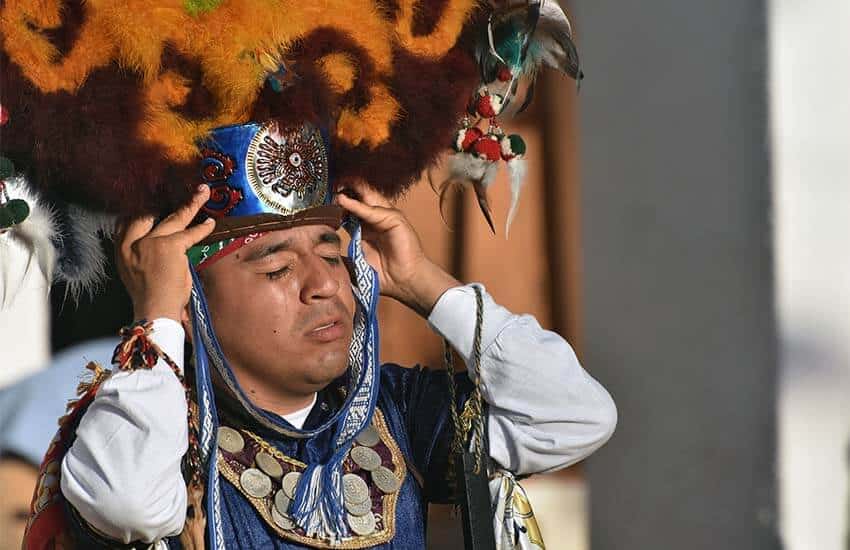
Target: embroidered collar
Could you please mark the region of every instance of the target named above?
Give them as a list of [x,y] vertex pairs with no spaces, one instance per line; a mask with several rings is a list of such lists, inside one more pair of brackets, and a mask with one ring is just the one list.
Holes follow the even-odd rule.
[[307,536],[306,532],[295,524],[288,513],[295,491],[307,464],[285,454],[257,434],[244,428],[236,429],[223,425],[219,430],[218,471],[252,506],[265,523],[281,538],[318,548],[341,548],[345,549],[366,548],[389,541],[395,536],[395,512],[400,489],[406,478],[407,470],[404,458],[397,444],[391,435],[380,410],[375,410],[372,426],[359,435],[354,446],[343,462],[343,475],[346,516],[352,535],[333,545],[330,540]]

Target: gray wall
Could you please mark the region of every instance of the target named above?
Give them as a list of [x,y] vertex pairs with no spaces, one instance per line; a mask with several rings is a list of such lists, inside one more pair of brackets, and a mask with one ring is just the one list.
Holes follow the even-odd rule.
[[572,7],[587,77],[579,98],[584,288],[585,365],[610,389],[619,407],[619,427],[610,443],[587,462],[591,493],[591,549],[755,550],[777,548],[775,478],[775,389],[777,350],[774,324],[767,113],[765,4],[754,0],[653,0],[638,2],[576,0]]

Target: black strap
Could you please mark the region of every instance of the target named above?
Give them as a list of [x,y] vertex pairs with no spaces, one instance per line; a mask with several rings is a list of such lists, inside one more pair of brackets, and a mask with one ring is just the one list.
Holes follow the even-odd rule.
[[[460,503],[462,515],[465,550],[495,550],[495,541],[492,508],[488,483],[488,471],[486,467],[475,473],[476,457],[467,447],[455,461],[456,471],[456,478],[459,484]],[[483,411],[485,426],[483,443],[486,454],[489,458],[489,443],[487,435],[487,410],[485,405]]]

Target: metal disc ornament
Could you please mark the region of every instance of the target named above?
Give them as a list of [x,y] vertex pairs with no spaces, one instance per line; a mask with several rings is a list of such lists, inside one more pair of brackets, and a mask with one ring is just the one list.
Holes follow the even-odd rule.
[[371,424],[363,430],[355,437],[355,441],[361,445],[368,447],[374,447],[380,440],[380,436],[375,426]]
[[297,472],[289,472],[283,477],[282,484],[282,488],[286,496],[291,499],[295,499],[295,492],[296,488],[301,476],[301,474]]
[[382,460],[379,454],[369,447],[358,446],[352,449],[350,455],[353,461],[359,466],[365,470],[372,471],[381,466]]
[[371,512],[372,507],[372,503],[371,499],[367,499],[360,503],[354,503],[347,501],[344,502],[344,504],[346,511],[355,516],[362,516],[367,514]]
[[370,512],[361,516],[355,516],[351,514],[347,514],[346,517],[348,523],[354,533],[361,536],[365,536],[374,532],[376,528],[376,519],[373,513]]
[[260,470],[261,470],[272,478],[277,479],[281,478],[283,474],[283,469],[277,459],[267,452],[261,451],[255,456],[255,461]]
[[394,493],[399,490],[401,483],[392,471],[382,465],[378,468],[371,472],[372,478],[376,486],[385,494]]
[[295,522],[288,516],[280,513],[276,508],[276,506],[272,506],[270,510],[271,512],[272,518],[275,524],[282,529],[288,531],[294,530],[296,526]]
[[274,498],[274,506],[277,510],[279,512],[284,515],[288,514],[292,499],[287,496],[285,492],[284,493],[283,489],[277,491]]
[[367,500],[370,494],[368,485],[366,483],[361,477],[355,474],[350,473],[343,476],[343,486],[344,500],[353,504],[358,504]]
[[233,454],[241,452],[243,450],[245,443],[241,434],[236,430],[229,427],[223,426],[218,429],[218,446],[223,450]]
[[254,468],[249,468],[242,473],[240,477],[240,484],[247,494],[256,498],[263,498],[270,494],[272,489],[272,483],[270,478],[265,474],[259,470]]

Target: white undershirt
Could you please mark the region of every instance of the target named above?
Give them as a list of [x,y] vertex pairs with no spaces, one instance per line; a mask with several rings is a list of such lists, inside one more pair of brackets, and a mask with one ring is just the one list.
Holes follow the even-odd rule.
[[286,415],[279,415],[297,429],[302,429],[305,422],[317,400],[317,394],[313,394],[312,400],[309,406]]

